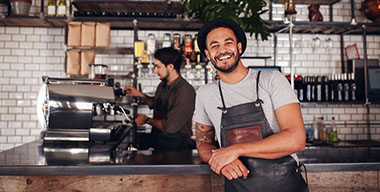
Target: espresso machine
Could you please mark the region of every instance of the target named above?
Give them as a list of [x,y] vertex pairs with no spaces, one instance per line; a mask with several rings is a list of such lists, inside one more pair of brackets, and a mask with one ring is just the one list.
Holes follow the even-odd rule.
[[123,94],[122,88],[115,89],[112,80],[97,80],[64,78],[51,78],[44,75],[43,84],[38,94],[37,107],[37,115],[42,128],[41,137],[45,143],[65,142],[68,143],[79,142],[113,144],[115,147],[122,143],[131,146],[135,146],[136,142],[136,125],[128,111],[118,100]]

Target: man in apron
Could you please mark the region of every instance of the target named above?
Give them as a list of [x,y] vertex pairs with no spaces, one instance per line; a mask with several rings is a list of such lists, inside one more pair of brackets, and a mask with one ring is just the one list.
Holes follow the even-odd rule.
[[[220,80],[206,85],[198,89],[196,99],[196,107],[194,120],[196,124],[196,144],[201,160],[208,163],[214,172],[225,176],[225,192],[232,192],[260,191],[271,192],[278,191],[285,192],[309,191],[307,186],[299,171],[299,164],[295,153],[304,150],[306,138],[305,130],[298,100],[285,77],[278,71],[264,71],[248,70],[243,64],[240,57],[245,52],[247,40],[244,31],[234,21],[223,19],[217,19],[207,23],[199,30],[197,42],[201,52],[207,56],[217,70]],[[220,150],[214,144],[215,135],[219,142]]]
[[159,76],[161,81],[156,90],[154,97],[150,97],[130,86],[126,86],[127,96],[135,96],[140,97],[143,102],[153,109],[153,119],[143,114],[138,114],[135,120],[137,125],[150,124],[153,128],[151,134],[140,134],[138,141],[139,149],[146,149],[151,147],[159,150],[166,149],[173,150],[194,148],[191,138],[192,132],[191,128],[195,102],[195,90],[186,80],[181,77],[180,72],[180,68],[182,61],[182,57],[180,53],[173,48],[164,48],[156,51],[154,55],[154,72]]

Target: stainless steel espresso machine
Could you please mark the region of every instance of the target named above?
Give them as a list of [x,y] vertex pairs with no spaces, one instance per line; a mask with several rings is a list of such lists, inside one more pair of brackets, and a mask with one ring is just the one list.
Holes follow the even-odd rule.
[[51,78],[44,75],[43,80],[44,83],[39,92],[37,104],[37,113],[40,123],[44,129],[41,133],[41,137],[44,142],[79,142],[102,143],[112,143],[116,146],[123,142],[131,146],[135,146],[136,142],[136,126],[127,109],[122,106],[118,100],[123,94],[121,88],[115,89],[112,80],[93,80],[65,78]]

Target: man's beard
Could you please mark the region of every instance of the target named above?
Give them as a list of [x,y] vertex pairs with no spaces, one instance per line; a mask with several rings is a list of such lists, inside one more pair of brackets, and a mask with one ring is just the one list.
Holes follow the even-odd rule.
[[240,58],[240,55],[237,55],[237,59],[236,59],[234,64],[227,68],[218,67],[216,63],[216,60],[214,59],[211,60],[211,62],[215,68],[219,71],[223,72],[224,73],[229,73],[233,71],[237,66],[239,62]]
[[165,76],[160,78],[160,80],[165,81],[167,81],[167,79],[169,75],[168,74]]

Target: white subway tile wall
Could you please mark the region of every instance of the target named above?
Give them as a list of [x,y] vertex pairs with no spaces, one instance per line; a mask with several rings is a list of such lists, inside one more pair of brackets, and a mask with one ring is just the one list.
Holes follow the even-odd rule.
[[[41,77],[45,75],[53,77],[66,77],[64,70],[64,28],[0,27],[0,151],[6,150],[25,143],[38,139],[41,131],[41,127],[38,122],[36,112],[36,99],[42,82]],[[338,126],[339,139],[344,140],[359,140],[368,138],[367,118],[371,119],[371,139],[380,140],[380,105],[371,105],[368,116],[366,106],[361,104],[326,104],[302,103],[301,106],[306,128],[312,127],[316,117],[323,116],[327,125],[331,125],[333,116]],[[294,34],[294,53],[293,62],[296,74],[311,75],[322,75],[341,72],[340,49],[340,35],[315,34]],[[268,65],[274,65],[274,36],[269,37],[268,41],[257,40],[248,34],[248,44],[245,56],[271,56],[271,58],[264,62]],[[133,56],[129,55],[96,55],[95,64],[108,64],[111,72],[132,71]],[[278,34],[277,66],[281,66],[284,73],[290,73],[289,38],[288,34]],[[111,30],[111,47],[133,47],[133,30]],[[342,0],[333,5],[333,20],[339,22],[351,22],[351,6],[349,0]],[[368,58],[375,59],[380,59],[380,36],[367,35]],[[197,32],[171,31],[146,31],[142,30],[138,32],[140,40],[146,40],[149,33],[153,33],[157,37],[158,43],[162,45],[163,33],[180,33],[182,37],[186,34],[193,35]],[[157,84],[161,81],[156,76],[139,79],[145,93],[153,95]],[[344,41],[345,45],[357,44],[361,57],[363,54],[363,43],[361,35],[344,35]],[[296,5],[297,14],[295,20],[300,21],[308,21],[308,5]],[[283,20],[284,9],[282,4],[273,4],[273,20]],[[357,22],[369,22],[360,11],[361,1],[355,0],[355,13]],[[33,0],[33,5],[29,16],[39,16],[40,0]],[[197,88],[204,84],[203,73],[200,78],[187,78]],[[324,21],[329,21],[329,7],[324,5],[319,8],[324,17]],[[145,107],[140,107],[139,112],[151,115],[152,111]],[[130,80],[116,79],[122,86],[131,84]],[[318,47],[312,39],[318,35],[321,41]],[[2,5],[0,9],[0,15],[6,15],[6,7]],[[262,64],[264,61],[252,60],[253,64]],[[270,18],[268,13],[263,16],[264,20]],[[148,69],[144,67],[143,71],[147,73]],[[328,44],[331,39],[332,47]],[[183,76],[187,77],[183,69]]]

